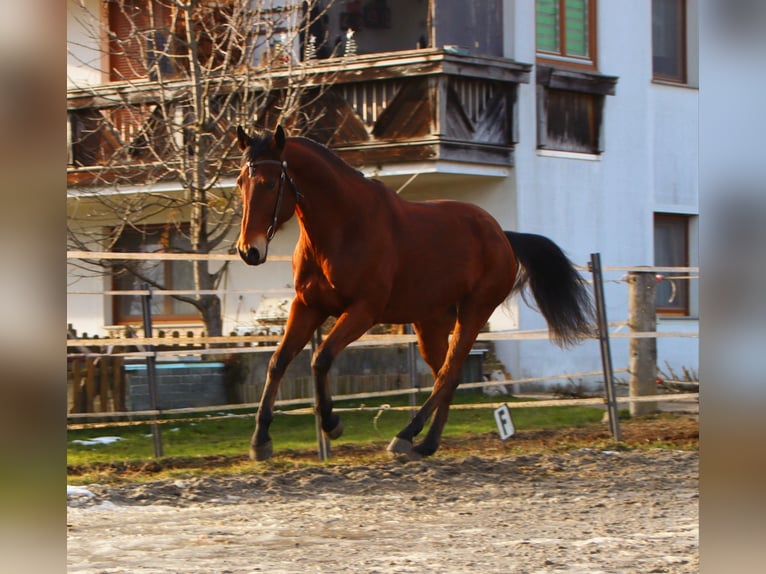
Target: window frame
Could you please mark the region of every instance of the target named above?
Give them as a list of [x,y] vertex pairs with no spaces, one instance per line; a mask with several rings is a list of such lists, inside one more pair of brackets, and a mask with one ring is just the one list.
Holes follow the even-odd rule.
[[[688,11],[689,9],[687,0],[652,0],[652,77],[653,81],[666,82],[674,84],[685,85],[689,83],[688,26]],[[656,71],[655,62],[655,49],[654,45],[655,39],[654,14],[654,9],[656,1],[668,1],[676,3],[678,10],[678,18],[676,32],[676,42],[677,48],[679,73],[675,75],[664,74]]]
[[[677,213],[655,212],[653,220],[653,233],[655,246],[654,251],[654,258],[655,266],[666,267],[690,267],[691,255],[691,236],[692,216]],[[657,250],[656,246],[657,238],[657,228],[658,220],[668,222],[678,222],[683,224],[682,234],[684,245],[684,261],[680,264],[666,265],[657,263]],[[692,317],[692,295],[689,279],[680,279],[676,281],[676,289],[680,290],[684,303],[682,307],[678,306],[662,305],[658,302],[659,290],[655,301],[656,315],[669,318],[681,318]]]
[[[195,324],[200,322],[199,313],[195,310],[188,313],[173,313],[173,305],[179,302],[170,295],[160,295],[161,291],[157,291],[152,298],[154,299],[161,298],[163,309],[161,313],[152,312],[152,322],[160,324]],[[135,315],[123,314],[120,299],[138,298],[140,296],[118,295],[111,295],[111,305],[112,325],[128,325],[142,322],[143,318],[141,314]],[[167,290],[178,289],[191,289],[191,285],[176,285],[172,284],[174,266],[189,262],[177,260],[160,260],[155,263],[162,266],[163,285]],[[177,233],[188,233],[189,223],[179,225],[171,224],[148,224],[127,228],[123,231],[141,233],[145,230],[150,230],[155,233],[162,233],[162,229],[169,229]],[[113,291],[131,290],[120,284],[117,272],[113,272],[110,277],[110,281]],[[165,250],[157,250],[152,253],[161,253]],[[122,271],[127,274],[133,279],[129,271]],[[182,301],[181,304],[191,305]],[[145,263],[143,260],[138,263]]]
[[598,5],[597,0],[586,0],[588,13],[587,21],[588,31],[587,46],[588,44],[588,57],[569,55],[566,51],[566,26],[561,24],[566,21],[566,0],[558,0],[559,11],[558,16],[559,44],[559,52],[552,52],[539,49],[537,43],[537,15],[536,11],[537,3],[535,1],[535,46],[536,60],[543,63],[593,70],[597,69],[598,56],[597,9]]

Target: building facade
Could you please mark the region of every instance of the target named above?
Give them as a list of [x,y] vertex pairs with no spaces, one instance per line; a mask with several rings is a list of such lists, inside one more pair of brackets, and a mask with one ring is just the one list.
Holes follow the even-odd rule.
[[[284,18],[283,47],[270,40],[247,64],[255,68],[278,48],[295,64],[269,69],[272,78],[287,77],[300,67],[304,84],[324,86],[312,107],[317,118],[306,135],[327,144],[351,164],[412,200],[450,198],[475,203],[492,213],[505,229],[546,235],[562,247],[574,263],[584,266],[597,251],[605,267],[661,266],[692,267],[697,265],[698,172],[697,0],[659,0],[636,2],[534,0],[388,0],[316,2],[318,11],[303,34],[287,34],[308,13],[300,2],[269,2],[263,14]],[[111,196],[182,193],[173,179],[130,183],[91,179],[99,167],[98,152],[108,138],[95,128],[83,135],[115,98],[134,98],[147,86],[130,77],[129,67],[94,38],[93,29],[108,29],[117,18],[111,2],[69,2],[68,121],[69,139],[68,208],[71,221],[88,212],[96,193]],[[289,297],[292,284],[290,263],[278,261],[254,268],[232,261],[225,275],[221,307],[224,333],[249,330],[258,319],[258,309],[278,297]],[[68,320],[79,332],[106,335],[138,321],[134,303],[97,292],[130,288],[133,282],[87,272],[69,260]],[[589,341],[566,351],[542,341],[496,341],[495,352],[513,378],[599,370],[598,342]],[[698,328],[697,280],[677,279],[658,283],[658,331],[696,332]],[[658,367],[677,371],[698,369],[698,340],[691,338],[658,338]],[[493,314],[488,329],[495,331],[544,328],[543,316],[516,298]],[[125,252],[174,243],[162,230],[164,215],[159,215],[138,234],[125,230],[119,242]],[[607,314],[610,321],[626,321],[628,301],[625,271],[607,272]],[[165,297],[156,310],[162,324],[171,329],[201,328],[197,314]],[[270,255],[290,255],[298,235],[294,219],[281,228],[270,248]],[[191,287],[180,262],[152,271],[176,280],[175,289]],[[628,365],[627,339],[611,342],[615,367]],[[231,174],[216,184],[221,190],[235,187]],[[131,7],[145,9],[151,0],[132,0]],[[114,128],[123,144],[132,137]]]

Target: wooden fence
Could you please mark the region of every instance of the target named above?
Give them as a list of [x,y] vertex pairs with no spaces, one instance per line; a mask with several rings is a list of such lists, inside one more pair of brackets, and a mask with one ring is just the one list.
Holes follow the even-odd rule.
[[124,367],[124,359],[120,357],[96,356],[70,358],[68,364],[68,413],[95,413],[124,412],[126,408],[126,383]]
[[[132,328],[117,337],[79,337],[71,324],[67,330],[69,353],[67,377],[68,383],[68,413],[111,413],[131,409],[130,369],[126,372],[125,365],[143,365],[147,355],[176,360],[189,356],[192,364],[222,363],[224,382],[231,403],[257,403],[263,388],[268,361],[281,335],[232,335],[224,337],[206,337],[200,330],[184,332],[158,330],[154,337],[146,337]],[[407,344],[397,340],[397,334],[382,335],[379,327],[377,333],[365,337],[375,343],[375,351],[366,346],[353,346],[339,357],[332,375],[335,393],[354,394],[430,386],[434,383],[430,371],[417,373],[413,384],[406,364]],[[278,391],[278,400],[292,400],[313,396],[310,349],[306,349],[295,358]],[[370,364],[374,356],[375,368],[363,368],[360,363]]]

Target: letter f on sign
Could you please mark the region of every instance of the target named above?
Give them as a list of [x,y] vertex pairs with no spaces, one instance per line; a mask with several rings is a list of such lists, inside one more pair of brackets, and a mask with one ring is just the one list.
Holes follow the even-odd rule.
[[505,404],[497,408],[494,412],[494,416],[498,429],[501,440],[505,440],[513,435],[515,431],[511,416],[509,407]]

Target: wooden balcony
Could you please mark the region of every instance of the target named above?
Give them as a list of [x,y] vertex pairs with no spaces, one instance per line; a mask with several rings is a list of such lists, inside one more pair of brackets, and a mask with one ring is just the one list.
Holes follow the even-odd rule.
[[[517,140],[516,102],[518,83],[529,83],[531,66],[500,58],[459,54],[439,49],[426,49],[321,60],[289,69],[271,71],[269,89],[276,92],[297,81],[313,95],[304,111],[314,120],[305,135],[329,146],[348,162],[359,168],[399,164],[445,161],[479,165],[511,167],[513,163],[513,147]],[[157,96],[157,86],[146,81],[143,88],[138,84],[109,84],[94,90],[69,90],[68,107],[70,118],[70,163],[68,171],[68,185],[87,185],[98,170],[119,169],[140,183],[142,168],[150,169],[148,163],[139,162],[108,168],[101,167],[105,150],[115,150],[147,130],[136,124],[151,121],[150,107]],[[117,101],[130,103],[136,108],[128,116],[114,107]],[[277,114],[265,108],[259,116],[266,122]],[[166,87],[183,94],[183,85]],[[233,133],[233,126],[220,126],[221,131]],[[273,106],[279,106],[279,98],[273,98]]]

